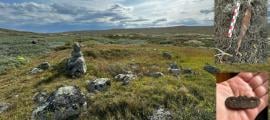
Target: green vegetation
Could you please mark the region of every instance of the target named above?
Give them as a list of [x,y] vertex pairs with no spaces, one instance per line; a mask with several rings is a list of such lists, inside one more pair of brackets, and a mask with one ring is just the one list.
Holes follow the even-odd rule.
[[[203,70],[203,66],[207,63],[214,65],[213,50],[208,48],[213,46],[213,41],[210,29],[205,29],[199,28],[186,28],[186,31],[181,29],[175,28],[150,29],[140,30],[118,30],[86,32],[77,32],[50,34],[40,34],[9,31],[5,34],[2,31],[0,40],[1,44],[0,49],[8,49],[15,48],[16,50],[5,51],[1,50],[0,55],[5,56],[0,61],[0,66],[5,68],[0,76],[0,101],[9,102],[14,106],[8,111],[1,114],[0,119],[29,119],[33,110],[36,106],[32,99],[33,95],[39,90],[50,92],[54,91],[57,87],[63,85],[77,85],[86,94],[88,103],[88,110],[80,116],[80,119],[102,120],[105,119],[115,120],[120,119],[147,119],[158,107],[163,107],[172,112],[174,119],[215,119],[215,77]],[[80,41],[83,46],[82,50],[84,54],[88,69],[87,74],[81,78],[77,79],[71,79],[66,76],[60,71],[66,58],[70,56],[72,41]],[[120,82],[113,81],[111,87],[106,91],[97,93],[93,96],[87,95],[86,84],[86,80],[91,80],[96,77],[107,77],[112,78],[117,74],[127,70],[133,71],[140,76],[127,86],[123,86]],[[223,71],[239,71],[246,70],[250,71],[263,70],[270,71],[269,63],[264,65],[217,65]],[[184,68],[190,68],[197,73],[194,75],[180,75],[180,77],[175,77],[168,72],[169,64],[175,62]],[[49,70],[39,74],[33,75],[27,74],[31,69],[45,61],[47,61],[53,65]],[[164,73],[166,77],[155,78],[144,76],[147,72],[159,71]],[[164,51],[170,52],[174,57],[170,60],[166,59],[161,56]],[[201,41],[203,44],[194,45],[190,40],[194,40]],[[23,59],[17,59],[17,56],[22,56],[26,59],[25,62],[19,62]],[[32,45],[31,40],[43,41]],[[18,69],[13,68],[18,67]]]

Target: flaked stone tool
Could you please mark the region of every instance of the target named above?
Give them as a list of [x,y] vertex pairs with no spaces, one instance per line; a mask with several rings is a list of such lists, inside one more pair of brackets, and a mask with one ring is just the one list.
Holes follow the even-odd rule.
[[254,97],[240,96],[231,96],[233,97],[228,97],[225,101],[225,106],[230,109],[250,109],[258,107],[260,103],[260,99],[258,97]]

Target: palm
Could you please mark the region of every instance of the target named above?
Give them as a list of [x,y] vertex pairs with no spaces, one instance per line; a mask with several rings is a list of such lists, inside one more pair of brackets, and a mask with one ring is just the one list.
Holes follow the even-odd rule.
[[[216,87],[217,87],[216,95],[217,97],[216,99],[217,103],[216,107],[217,113],[217,119],[220,120],[254,120],[259,113],[267,106],[268,98],[267,94],[268,90],[267,89],[268,81],[268,77],[266,73],[261,73],[256,75],[251,73],[241,73],[237,75],[237,76],[230,79],[221,83],[218,83]],[[255,108],[251,109],[237,110],[233,110],[226,108],[225,104],[225,100],[227,97],[236,96],[240,96],[238,95],[255,96],[259,97],[261,102],[259,106]]]

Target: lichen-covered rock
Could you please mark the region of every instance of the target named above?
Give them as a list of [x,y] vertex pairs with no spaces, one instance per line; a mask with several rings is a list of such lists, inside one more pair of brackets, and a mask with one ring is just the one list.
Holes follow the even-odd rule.
[[110,86],[111,86],[111,83],[109,78],[99,78],[92,81],[89,81],[87,84],[87,90],[90,92],[104,91],[105,90]]
[[11,104],[7,103],[0,103],[0,113],[2,113],[8,110],[11,106]]
[[66,70],[69,75],[73,77],[79,77],[86,73],[87,69],[84,57],[83,56],[82,52],[81,52],[79,43],[75,42],[73,46],[73,50],[71,54],[71,58],[68,59]]
[[57,90],[50,94],[50,95],[46,100],[44,103],[38,105],[38,107],[33,111],[31,119],[34,120],[48,120],[46,119],[55,120],[61,120],[74,119],[78,118],[78,117],[82,111],[86,109],[86,105],[87,105],[85,96],[84,95],[77,86],[65,86],[57,89]]
[[167,111],[162,108],[160,108],[154,112],[152,116],[150,116],[150,120],[172,120],[172,115],[170,111]]
[[41,104],[47,101],[45,100],[48,98],[48,94],[45,92],[38,92],[36,93],[35,93],[32,99],[33,99],[33,101],[39,104]]
[[123,83],[123,85],[125,85],[129,84],[130,81],[136,79],[137,77],[137,76],[131,73],[127,73],[129,74],[119,74],[114,77],[116,80],[124,82]]

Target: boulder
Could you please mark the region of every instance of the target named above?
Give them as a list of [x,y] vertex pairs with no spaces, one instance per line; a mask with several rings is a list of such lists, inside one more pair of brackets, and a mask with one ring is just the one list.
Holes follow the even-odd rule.
[[73,46],[73,50],[71,54],[71,56],[68,60],[66,70],[68,74],[74,78],[75,77],[79,77],[86,73],[87,69],[86,65],[85,60],[81,51],[79,43],[75,42]]
[[173,119],[172,115],[170,111],[168,111],[164,110],[166,109],[160,108],[154,112],[152,116],[150,116],[150,120],[172,120]]
[[41,104],[47,101],[45,100],[48,98],[48,94],[45,92],[38,92],[36,93],[35,93],[32,99],[33,99],[33,101],[39,104]]
[[172,59],[173,55],[172,57],[171,53],[167,52],[163,52],[162,55],[164,58],[168,59]]
[[164,74],[161,72],[153,72],[148,75],[155,78],[164,77]]
[[111,86],[111,83],[109,78],[99,78],[92,81],[89,81],[87,84],[87,90],[90,92],[104,91],[105,90],[110,86]]
[[136,79],[137,77],[137,76],[129,72],[130,73],[124,74],[119,74],[114,77],[116,80],[124,82],[123,83],[123,85],[125,85],[129,84],[130,81]]
[[37,107],[32,113],[31,119],[34,120],[48,120],[46,119],[55,120],[62,120],[73,119],[77,119],[81,112],[85,110],[87,106],[86,99],[84,95],[77,86],[65,86],[59,88],[55,91],[49,95],[49,96],[44,103],[38,105]]
[[215,66],[212,66],[208,64],[206,64],[203,68],[204,70],[212,74],[216,74],[220,72],[220,69]]
[[7,103],[0,103],[0,113],[2,113],[8,110],[11,106],[11,104]]

